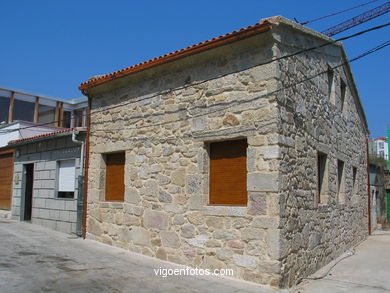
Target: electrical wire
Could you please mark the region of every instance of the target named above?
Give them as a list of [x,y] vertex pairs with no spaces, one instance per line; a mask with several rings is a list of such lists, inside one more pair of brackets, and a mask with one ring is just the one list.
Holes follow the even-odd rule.
[[[252,102],[258,99],[273,95],[276,93],[293,87],[304,82],[309,81],[319,76],[328,72],[328,69],[303,79],[297,82],[266,94],[249,99],[246,100],[234,101],[227,103],[227,107],[223,108],[218,108],[213,111],[204,112],[190,117],[188,118],[196,118],[216,113],[217,112],[224,111],[233,106],[247,103]],[[343,62],[331,68],[331,69],[335,69],[356,61],[382,49],[390,45],[390,39],[369,50],[353,58],[348,61]],[[141,126],[114,128],[109,129],[103,128],[93,129],[93,131],[104,131],[105,133],[113,131],[127,130],[161,126],[167,124],[182,121],[182,119],[177,119],[172,121],[167,121],[159,123]],[[151,140],[150,137],[140,137],[138,138],[131,138],[134,140],[143,140],[141,139]],[[251,110],[253,108],[246,108],[240,111],[235,111],[235,113],[239,113],[245,111]],[[161,139],[159,140],[175,139],[180,138],[177,136],[174,137]],[[183,136],[183,138],[187,137],[191,137],[191,133]],[[205,106],[201,106],[197,107],[193,107],[192,109],[196,108],[199,109]],[[223,103],[219,103],[217,106],[221,105]],[[258,107],[253,107],[254,110]],[[168,115],[165,112],[164,115]],[[154,113],[149,115],[155,115]],[[244,130],[247,131],[247,129]]]
[[308,21],[300,22],[301,25],[305,25],[311,23],[324,19],[340,14],[345,12],[350,11],[354,9],[368,5],[375,2],[380,1],[378,0],[374,0],[367,2],[344,10],[343,10],[327,15],[317,18],[313,19]]
[[[293,57],[294,56],[321,48],[341,41],[350,39],[367,33],[373,31],[384,28],[390,25],[390,22],[384,24],[367,29],[335,40],[328,41],[323,44],[298,51],[294,53],[279,57],[262,63],[249,66],[244,69],[240,69],[240,71],[232,72],[225,74],[212,78],[187,85],[175,88],[174,90],[181,90],[186,88],[191,87],[205,83],[211,80],[218,79],[235,73],[253,68],[259,66],[266,65],[274,62]],[[148,100],[161,95],[171,93],[174,89],[169,89],[155,94],[144,97],[134,101],[130,101],[116,105],[111,106],[105,108],[101,110],[95,110],[91,115],[106,111],[127,105],[132,104],[138,103],[143,101]],[[63,121],[67,121],[72,118],[64,118],[64,119],[25,127],[16,129],[5,130],[0,130],[0,134],[3,133],[10,133],[19,130],[28,129],[48,125],[59,122]]]
[[[384,28],[390,25],[390,22],[377,26],[364,30],[348,36],[326,42],[323,44],[298,51],[294,53],[272,59],[268,61],[261,63],[252,65],[234,72],[230,72],[226,74],[220,75],[216,77],[204,80],[187,85],[175,88],[175,90],[180,90],[184,89],[205,83],[211,80],[219,79],[226,76],[246,70],[256,67],[270,64],[274,62],[293,57],[297,55],[315,50],[332,44],[359,36],[369,32]],[[111,106],[105,108],[101,110],[95,110],[91,115],[95,114],[116,108],[131,104],[134,104],[157,97],[161,95],[171,93],[173,89],[168,89],[170,90],[163,91],[157,94],[150,95],[139,99],[134,101],[130,101],[116,105]]]

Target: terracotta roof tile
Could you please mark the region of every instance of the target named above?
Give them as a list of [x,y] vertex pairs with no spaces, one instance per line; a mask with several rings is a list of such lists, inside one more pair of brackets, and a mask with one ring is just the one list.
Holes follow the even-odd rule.
[[83,83],[78,88],[85,93],[88,89],[113,79],[119,78],[127,75],[136,72],[161,64],[170,62],[174,60],[216,47],[220,46],[267,31],[271,28],[271,22],[267,20],[263,21],[239,30],[240,31],[234,31],[187,47],[140,63],[105,75],[94,77]]
[[57,131],[48,133],[46,133],[30,137],[14,140],[11,141],[7,144],[10,145],[19,144],[19,143],[28,141],[33,140],[49,137],[54,136],[59,134],[70,133],[74,131],[85,131],[85,128],[79,127],[75,127],[77,128],[71,128]]

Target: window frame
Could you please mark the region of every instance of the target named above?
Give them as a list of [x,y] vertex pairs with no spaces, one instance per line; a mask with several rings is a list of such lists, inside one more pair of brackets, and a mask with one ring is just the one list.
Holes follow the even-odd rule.
[[[77,191],[76,185],[77,181],[76,176],[76,159],[74,158],[69,158],[71,159],[67,159],[57,160],[56,167],[57,165],[56,172],[56,198],[59,199],[75,199],[76,197],[76,189]],[[60,174],[61,162],[65,162],[63,161],[73,161],[74,163],[74,175],[73,180],[74,178],[73,187],[73,191],[67,191],[59,190],[60,188]],[[69,196],[72,194],[74,196]]]
[[341,113],[344,113],[346,108],[345,105],[347,93],[347,84],[341,77],[340,82],[340,109]]
[[[242,207],[247,207],[248,205],[249,198],[247,185],[248,167],[247,169],[248,144],[248,140],[245,136],[240,138],[238,138],[223,140],[213,141],[207,142],[205,146],[207,150],[209,163],[208,184],[208,206],[221,206]],[[213,174],[213,157],[212,148],[213,144],[233,143],[234,142],[241,142],[245,143],[245,151],[244,155],[245,159],[245,192],[245,196],[242,196],[243,202],[234,203],[234,201],[230,202],[231,203],[225,202],[221,202],[227,197],[224,196],[217,198],[213,195],[214,190],[212,186],[213,182],[213,177],[215,178]]]
[[[316,166],[317,174],[316,178],[317,182],[317,200],[316,200],[319,205],[324,205],[328,204],[329,196],[329,161],[328,154],[320,151],[317,151],[316,158]],[[320,162],[320,159],[326,160],[324,162]],[[323,173],[322,179],[321,177],[321,173]],[[321,171],[321,168],[323,168],[323,171]]]
[[[346,180],[345,171],[346,173],[345,163],[343,160],[337,159],[337,195],[338,203],[341,204],[345,204],[346,202],[346,189],[345,191]],[[341,168],[341,172],[340,170]]]
[[335,96],[335,72],[333,68],[329,66],[328,65],[327,74],[327,96],[329,101],[334,105],[336,105]]
[[[104,194],[103,201],[110,202],[124,202],[125,200],[125,180],[126,152],[124,151],[119,151],[121,152],[106,153],[102,154],[105,165],[104,172],[105,176],[104,177]],[[123,172],[123,177],[121,182],[119,182],[121,187],[122,187],[123,191],[119,199],[108,198],[108,193],[107,191],[109,187],[108,184],[109,177],[107,176],[111,176],[107,173],[112,172],[112,170],[108,172],[108,166],[110,166],[109,159],[110,161],[110,156],[117,156],[119,155],[123,155],[123,163],[121,172]]]
[[357,194],[357,187],[358,185],[357,186],[358,178],[357,180],[358,176],[358,168],[356,166],[352,166],[352,197],[356,192]]

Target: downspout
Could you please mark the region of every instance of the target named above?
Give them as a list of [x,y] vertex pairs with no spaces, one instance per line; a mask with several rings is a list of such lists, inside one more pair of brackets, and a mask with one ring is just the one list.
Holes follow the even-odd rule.
[[84,169],[84,150],[85,146],[84,141],[77,140],[75,136],[79,134],[79,131],[75,130],[74,130],[72,134],[72,141],[73,143],[81,145],[81,152],[80,161],[81,173],[83,173]]
[[366,136],[366,155],[367,173],[367,184],[368,202],[368,235],[371,235],[371,202],[370,183],[370,179],[369,160],[369,143],[368,136]]
[[81,145],[80,156],[80,167],[81,171],[79,176],[77,177],[78,191],[77,204],[76,233],[78,237],[82,236],[82,221],[84,206],[83,207],[84,195],[84,186],[85,182],[84,175],[84,170],[85,142],[81,140],[77,140],[76,137],[79,133],[79,131],[75,130],[74,130],[72,134],[72,142],[76,144]]
[[84,187],[84,198],[83,207],[82,228],[82,236],[85,240],[86,236],[86,229],[87,209],[87,205],[88,199],[87,201],[88,193],[88,180],[89,160],[90,138],[90,131],[91,103],[91,99],[88,95],[86,91],[83,91],[83,94],[87,96],[88,100],[87,119],[87,130],[86,139],[85,156]]

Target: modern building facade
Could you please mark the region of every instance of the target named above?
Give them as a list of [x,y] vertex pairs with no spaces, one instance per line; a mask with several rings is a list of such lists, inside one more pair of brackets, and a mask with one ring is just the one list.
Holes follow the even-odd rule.
[[[272,17],[257,24],[113,73],[90,79],[79,87],[89,97],[91,105],[87,224],[87,237],[147,255],[191,266],[212,269],[231,268],[236,278],[281,287],[288,287],[312,273],[364,239],[368,233],[368,196],[366,138],[368,131],[364,113],[343,46],[339,43],[318,47],[332,40],[327,37],[281,17]],[[295,53],[306,49],[304,55]]]
[[7,144],[11,141],[18,140],[75,127],[84,127],[86,123],[86,118],[87,98],[64,100],[26,92],[20,90],[0,88],[0,217],[11,217],[12,186],[14,158],[15,153],[13,148]]
[[377,155],[379,157],[384,159],[385,160],[389,160],[389,151],[388,138],[386,137],[380,137],[372,140],[373,149],[373,153]]
[[87,106],[87,102],[86,98],[72,99],[62,99],[49,97],[38,94],[28,93],[29,92],[10,89],[0,88],[0,124],[4,126],[16,121],[21,121],[33,123],[43,126],[60,127],[64,128],[81,127],[85,126]]
[[83,193],[83,163],[84,159],[83,154],[85,147],[85,128],[72,128],[51,133],[38,135],[33,137],[11,141],[9,145],[15,149],[15,158],[13,172],[12,218],[23,221],[27,221],[67,233],[76,233],[81,234]]

